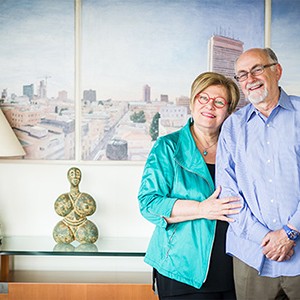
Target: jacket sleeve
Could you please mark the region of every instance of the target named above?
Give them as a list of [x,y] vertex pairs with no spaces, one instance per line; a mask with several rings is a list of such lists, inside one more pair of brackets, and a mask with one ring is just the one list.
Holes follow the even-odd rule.
[[235,215],[229,215],[236,221],[229,224],[231,228],[237,236],[256,242],[257,244],[261,244],[261,242],[264,237],[270,230],[261,223],[252,213],[249,207],[242,191],[240,188],[235,171],[235,166],[236,168],[234,157],[235,150],[232,144],[237,142],[232,141],[233,138],[230,134],[230,128],[224,128],[224,125],[219,138],[216,161],[216,182],[217,186],[221,186],[221,191],[219,198],[234,196],[239,196],[242,206],[240,213]]
[[168,225],[164,217],[170,217],[175,201],[176,203],[177,198],[170,197],[174,176],[174,161],[172,145],[164,138],[159,138],[156,142],[152,149],[146,162],[138,195],[139,205],[141,213],[147,220],[156,225],[161,227],[166,228]]

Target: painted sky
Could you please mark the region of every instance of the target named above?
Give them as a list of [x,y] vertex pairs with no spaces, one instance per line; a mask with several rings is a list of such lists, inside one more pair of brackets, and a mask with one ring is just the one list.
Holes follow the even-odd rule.
[[146,84],[151,85],[151,100],[159,99],[160,94],[168,94],[170,101],[181,95],[189,96],[190,86],[193,80],[198,74],[207,70],[207,52],[209,38],[216,33],[243,41],[245,48],[254,47],[260,47],[264,45],[264,3],[260,0],[249,2],[237,0],[227,0],[225,6],[221,0],[207,0],[141,1],[118,1],[110,0],[104,1],[88,0],[83,2],[83,13],[82,24],[83,32],[82,89],[93,89],[97,91],[97,98],[102,99],[111,98],[115,100],[142,100],[142,87]]
[[[224,1],[218,0],[176,0],[172,1],[154,0],[143,1],[139,0],[118,1],[114,0],[82,0],[82,63],[81,67],[82,89],[96,89],[98,99],[131,100],[141,100],[143,85],[148,84],[152,87],[152,99],[159,98],[159,94],[168,94],[171,100],[181,95],[189,95],[190,84],[197,74],[207,70],[207,47],[209,38],[214,34],[220,34],[244,41],[244,48],[263,46],[264,40],[264,0],[249,1],[231,0]],[[7,87],[9,93],[21,95],[23,85],[33,83],[36,87],[38,82],[48,76],[48,96],[56,97],[59,90],[66,90],[71,98],[74,94],[74,0],[0,0],[0,35],[1,39],[0,52],[0,91]],[[277,54],[285,72],[281,81],[283,87],[290,93],[300,94],[300,64],[299,60],[300,46],[299,34],[300,30],[300,0],[272,0],[272,32],[271,36],[272,46]]]
[[57,97],[58,91],[67,90],[70,97],[72,97],[74,89],[74,5],[73,0],[57,0],[53,1],[45,0],[0,0],[0,36],[1,40],[0,49],[0,92],[7,87],[9,95],[13,93],[18,95],[22,95],[23,85],[30,84],[38,85],[39,81],[51,76],[47,81],[49,89],[48,96],[53,97]]
[[272,0],[272,20],[271,47],[274,49],[283,68],[283,75],[280,84],[286,91],[287,93],[291,94],[300,95],[300,43],[299,32],[300,34],[300,0]]

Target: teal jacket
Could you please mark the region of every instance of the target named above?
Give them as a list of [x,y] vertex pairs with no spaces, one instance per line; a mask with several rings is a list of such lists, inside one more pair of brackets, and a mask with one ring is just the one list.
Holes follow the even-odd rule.
[[160,274],[195,287],[200,288],[205,280],[207,275],[214,238],[216,221],[201,219],[168,225],[164,217],[170,217],[173,206],[177,199],[182,199],[204,201],[214,192],[214,184],[206,164],[196,146],[190,131],[191,119],[181,130],[159,138],[154,145],[146,162],[138,196],[141,214],[156,226],[148,247],[144,260],[148,264],[157,269]]

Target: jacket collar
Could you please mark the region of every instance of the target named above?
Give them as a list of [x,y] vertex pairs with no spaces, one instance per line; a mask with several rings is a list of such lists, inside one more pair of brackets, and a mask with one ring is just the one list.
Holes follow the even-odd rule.
[[191,117],[187,123],[179,132],[179,136],[177,146],[175,150],[174,157],[176,162],[184,168],[191,172],[195,173],[207,179],[209,183],[213,188],[214,184],[206,164],[201,154],[196,146],[195,142],[190,131],[190,127],[193,123]]

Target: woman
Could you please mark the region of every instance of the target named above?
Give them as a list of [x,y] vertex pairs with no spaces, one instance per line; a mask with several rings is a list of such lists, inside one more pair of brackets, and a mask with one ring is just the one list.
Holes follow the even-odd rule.
[[225,254],[225,235],[228,223],[233,221],[228,215],[238,213],[241,206],[236,197],[217,199],[220,192],[220,186],[214,192],[214,167],[218,137],[222,123],[235,109],[239,99],[239,90],[236,84],[232,80],[214,72],[206,72],[198,76],[192,84],[190,105],[192,117],[184,127],[178,131],[159,138],[153,147],[146,162],[138,197],[142,215],[156,226],[145,257],[145,262],[151,265],[154,269],[154,277],[160,299],[235,299],[231,258]]

